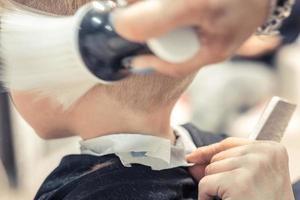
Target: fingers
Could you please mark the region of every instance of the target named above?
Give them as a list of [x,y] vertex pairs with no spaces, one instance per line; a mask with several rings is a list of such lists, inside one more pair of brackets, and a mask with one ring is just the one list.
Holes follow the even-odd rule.
[[183,63],[177,64],[170,63],[158,58],[158,57],[151,55],[144,55],[136,57],[132,60],[131,67],[136,68],[152,68],[161,73],[167,75],[174,77],[182,77],[196,72],[202,67],[213,63],[222,61],[228,57],[230,53],[229,47],[225,46],[224,42],[222,42],[207,40],[206,41],[207,37],[200,37],[200,51],[192,58],[188,61]]
[[197,164],[189,168],[189,171],[190,173],[196,181],[199,181],[205,176],[220,173],[233,170],[238,168],[240,166],[240,162],[244,160],[246,160],[242,157],[232,157],[234,158],[229,158],[211,163],[207,165],[206,164],[202,165]]
[[[195,180],[199,181],[206,175],[210,175],[215,173],[219,173],[232,170],[238,168],[238,164],[243,160],[246,160],[245,156],[248,152],[247,148],[243,145],[219,152],[219,153],[214,154],[214,152],[212,151],[207,151],[203,148],[199,148],[196,153],[187,157],[187,162],[197,163],[197,164],[189,168],[189,173],[193,176]],[[210,148],[214,148],[215,150],[213,151],[217,152],[219,151],[220,147],[208,147]],[[232,139],[227,139],[230,140],[234,140]],[[223,141],[225,144],[226,142]]]
[[235,170],[232,171],[226,172],[225,173],[217,174],[206,176],[200,181],[199,186],[199,193],[198,191],[199,200],[213,200],[215,196],[221,197],[225,199],[226,199],[225,192],[228,191],[228,188],[233,186],[229,186],[229,181],[223,180],[226,179],[229,177],[234,177]]
[[197,164],[189,168],[190,173],[196,181],[200,181],[204,176],[227,171],[230,171],[238,168],[240,163],[245,161],[246,163],[247,159],[245,156],[247,153],[244,146],[240,146],[242,147],[236,147],[219,153],[212,157],[211,161],[206,160],[202,161],[197,160],[199,161],[197,162],[202,164]]
[[240,163],[244,161],[245,160],[244,157],[231,157],[233,158],[228,158],[224,160],[219,160],[221,161],[214,162],[208,165],[205,169],[205,174],[206,176],[215,174],[222,173],[227,171],[231,171],[239,168],[241,165]]
[[189,167],[189,172],[196,181],[199,182],[205,175],[205,171],[206,165],[195,165],[191,167]]
[[[204,10],[208,3],[191,0],[181,1],[183,0],[167,0],[159,1],[155,0],[149,1],[140,1],[134,0],[131,5],[126,8],[120,9],[114,13],[114,24],[117,32],[124,37],[130,40],[140,42],[144,42],[149,39],[160,36],[176,27],[196,25],[200,39],[200,51],[192,58],[188,61],[180,64],[175,64],[167,62],[149,55],[135,58],[132,67],[141,68],[152,68],[161,73],[167,75],[174,77],[182,77],[196,72],[203,66],[222,61],[228,58],[233,52],[232,42],[231,41],[233,37],[232,34],[223,35],[219,33],[214,33],[203,27],[205,23],[199,26],[201,19],[199,13],[204,16],[207,11]],[[200,26],[205,29],[200,30]],[[200,12],[202,8],[204,11]]]
[[225,59],[224,58],[222,53],[217,55],[211,52],[216,52],[215,50],[210,47],[208,48],[207,49],[205,45],[201,45],[201,48],[198,54],[196,55],[190,60],[184,63],[176,64],[170,63],[163,60],[153,55],[143,55],[135,57],[132,61],[131,66],[131,67],[136,68],[152,68],[161,73],[167,75],[174,77],[183,77],[190,74],[197,72],[201,67],[215,62],[221,60]]
[[221,152],[214,155],[210,161],[211,163],[227,159],[233,157],[239,157],[244,155],[248,153],[247,148],[244,147],[246,146],[241,146],[233,148],[232,148]]
[[[121,35],[126,38],[130,40],[137,41],[145,41],[145,40],[162,34],[171,28],[172,24],[165,21],[170,17],[161,17],[164,12],[165,2],[167,1],[158,1],[152,0],[154,1],[144,1],[138,2],[133,5],[123,9],[120,9],[114,13],[114,23],[116,31]],[[171,12],[168,8],[166,12]],[[158,28],[153,29],[154,25]],[[166,13],[163,15],[171,15]]]
[[210,145],[205,147],[199,148],[189,155],[187,157],[187,161],[191,163],[201,164],[202,165],[209,164],[213,156],[223,151],[236,147],[249,144],[253,142],[245,139],[235,138],[229,138],[227,139],[222,141],[222,142]]
[[221,144],[219,143],[218,143],[204,147],[199,148],[187,156],[186,158],[189,163],[195,163],[199,165],[205,165],[209,164],[210,161],[213,156],[213,155],[217,154],[220,150],[218,150],[222,148],[220,146]]
[[[287,183],[290,183],[289,177],[286,173],[288,170],[288,165],[281,163],[288,163],[287,154],[283,147],[276,143],[269,142],[253,141],[235,138],[229,138],[219,143],[206,147],[198,149],[196,153],[192,156],[196,155],[203,158],[195,158],[195,161],[201,163],[210,162],[205,168],[205,172],[203,176],[203,165],[196,165],[191,169],[192,175],[198,177],[193,173],[201,173],[202,178],[199,184],[199,199],[204,200],[212,200],[215,195],[225,200],[234,199],[242,199],[245,194],[250,195],[250,199],[262,193],[256,192],[266,186],[267,189],[260,190],[262,191],[270,191],[270,185],[274,184],[274,192],[279,187],[274,178],[283,171],[283,175],[287,177]],[[263,198],[256,198],[259,199],[266,199],[265,197]],[[209,161],[209,157],[213,157]],[[237,188],[232,186],[237,186]]]
[[[144,42],[150,39],[159,37],[177,28],[184,27],[193,27],[197,29],[201,45],[199,53],[193,58],[187,62],[177,65],[163,61],[160,59],[149,56],[136,58],[138,65],[134,66],[139,68],[150,67],[163,74],[175,77],[182,77],[197,71],[203,66],[223,61],[232,56],[236,50],[256,29],[256,24],[260,17],[253,16],[253,13],[249,11],[253,3],[246,4],[239,2],[231,2],[184,0],[157,0],[147,1],[129,0],[129,7],[117,9],[113,15],[113,20],[116,31],[125,38],[132,41],[140,42]],[[239,20],[248,18],[255,18],[255,23],[247,23],[241,24]],[[240,8],[239,12],[233,12]]]

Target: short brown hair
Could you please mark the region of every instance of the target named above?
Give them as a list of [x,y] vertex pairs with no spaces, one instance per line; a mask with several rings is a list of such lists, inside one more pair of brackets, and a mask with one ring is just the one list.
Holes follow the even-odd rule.
[[32,8],[51,13],[59,15],[68,15],[72,14],[81,6],[86,3],[92,1],[90,0],[14,0],[14,1]]

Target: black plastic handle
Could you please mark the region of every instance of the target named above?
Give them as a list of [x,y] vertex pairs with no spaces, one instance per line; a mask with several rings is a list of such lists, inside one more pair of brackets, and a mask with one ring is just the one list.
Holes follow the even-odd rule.
[[112,9],[101,10],[92,7],[84,16],[82,20],[80,25],[79,36],[79,49],[83,60],[90,72],[96,76],[100,79],[107,82],[116,81],[120,80],[127,77],[131,74],[130,69],[122,65],[122,60],[127,57],[129,57],[143,53],[149,53],[150,51],[145,43],[143,44],[131,42],[123,38],[115,31],[113,26],[110,21],[109,16]]

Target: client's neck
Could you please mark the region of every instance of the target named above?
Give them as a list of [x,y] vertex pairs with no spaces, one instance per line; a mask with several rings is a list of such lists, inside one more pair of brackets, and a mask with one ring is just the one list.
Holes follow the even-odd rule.
[[[100,102],[81,101],[81,105],[76,105],[77,109],[72,112],[72,125],[73,131],[78,135],[84,139],[89,139],[101,136],[113,134],[124,133],[133,133],[157,136],[171,140],[173,143],[175,140],[175,136],[173,131],[170,125],[170,116],[172,111],[173,105],[159,109],[154,109],[149,112],[141,112],[135,111],[125,107],[124,105],[113,102],[109,99],[106,100],[104,96]],[[94,106],[98,104],[100,106]]]

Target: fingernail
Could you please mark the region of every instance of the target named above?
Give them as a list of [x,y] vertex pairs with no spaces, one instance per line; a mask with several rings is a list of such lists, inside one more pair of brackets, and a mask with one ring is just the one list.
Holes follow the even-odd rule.
[[153,68],[149,67],[147,68],[134,68],[130,69],[130,71],[132,74],[141,75],[149,75],[154,73],[155,71]]

